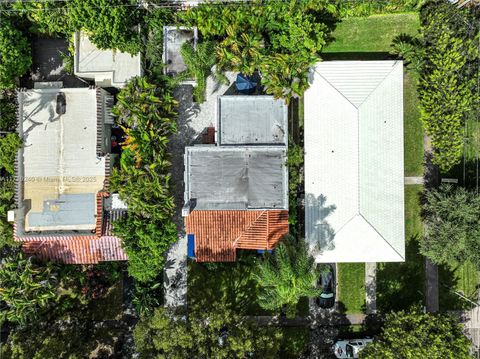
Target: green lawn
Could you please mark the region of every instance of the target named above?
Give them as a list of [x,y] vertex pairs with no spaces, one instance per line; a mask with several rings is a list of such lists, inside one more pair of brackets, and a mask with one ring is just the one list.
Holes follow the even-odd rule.
[[385,311],[406,309],[412,305],[418,303],[423,303],[424,299],[424,282],[425,278],[424,267],[424,258],[419,252],[419,238],[423,233],[423,227],[421,219],[421,195],[424,188],[420,185],[407,185],[405,188],[405,223],[406,245],[406,261],[403,263],[377,263],[377,306],[381,311]]
[[348,18],[339,23],[333,34],[335,41],[330,44],[324,49],[324,53],[364,52],[368,53],[375,52],[389,52],[391,48],[392,39],[399,34],[405,33],[413,36],[417,34],[419,26],[418,14],[412,13],[402,14],[376,15],[368,17],[356,18]]
[[364,312],[365,306],[365,263],[339,263],[337,276],[338,284],[338,300],[341,312],[350,313],[359,313]]
[[[371,59],[384,59],[389,57],[388,53],[391,49],[392,39],[403,32],[412,35],[417,34],[419,27],[419,20],[416,13],[401,14],[378,15],[367,17],[346,19],[340,23],[333,34],[335,41],[325,48],[323,57],[327,60],[342,59],[354,60]],[[419,116],[416,83],[413,73],[405,70],[404,85],[404,135],[405,161],[404,170],[406,176],[423,176],[423,131]]]
[[471,119],[467,121],[466,126],[467,140],[465,148],[465,159],[468,161],[474,161],[480,154],[480,122]]
[[423,145],[423,138],[424,134],[419,112],[418,107],[419,102],[417,94],[415,75],[407,70],[404,77],[404,168],[405,176],[423,176],[423,156],[424,152]]
[[463,299],[454,292],[460,293],[466,297],[475,301],[478,295],[477,289],[478,279],[478,273],[475,268],[471,263],[465,263],[462,265],[457,267],[439,266],[439,288],[440,310],[456,310],[467,309],[471,307],[471,305],[467,300]]

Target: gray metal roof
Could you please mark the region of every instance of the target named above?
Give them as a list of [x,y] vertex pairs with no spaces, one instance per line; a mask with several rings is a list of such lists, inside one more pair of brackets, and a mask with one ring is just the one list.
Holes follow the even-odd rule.
[[218,108],[218,141],[220,145],[258,145],[267,144],[286,145],[288,140],[288,117],[287,106],[283,100],[277,100],[272,96],[240,96],[223,96],[219,97]]
[[288,178],[287,169],[285,165],[286,151],[285,147],[269,147],[265,146],[251,147],[234,147],[196,146],[186,148],[185,161],[185,202],[192,200],[195,204],[195,209],[213,210],[264,209],[274,208],[283,209],[288,208],[287,185]]

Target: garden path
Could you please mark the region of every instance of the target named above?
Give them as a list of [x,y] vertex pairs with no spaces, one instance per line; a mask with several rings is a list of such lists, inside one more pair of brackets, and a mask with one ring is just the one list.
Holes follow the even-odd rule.
[[365,278],[366,300],[366,314],[372,314],[376,313],[376,262],[372,262],[370,263],[365,263]]

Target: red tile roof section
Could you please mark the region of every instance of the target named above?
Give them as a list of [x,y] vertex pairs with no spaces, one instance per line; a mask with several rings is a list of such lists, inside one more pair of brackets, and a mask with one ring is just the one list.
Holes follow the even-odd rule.
[[195,254],[197,262],[231,262],[236,260],[236,249],[273,249],[281,238],[288,233],[288,210],[261,210],[257,211],[237,210],[194,210],[185,219],[186,233],[195,235]]
[[22,242],[22,250],[27,254],[36,256],[40,258],[68,264],[95,264],[104,261],[119,261],[128,260],[127,256],[121,247],[121,239],[111,235],[111,224],[107,228],[103,228],[103,198],[108,196],[108,192],[97,192],[97,212],[95,233],[91,235],[61,235],[39,236],[31,235],[17,236],[16,223],[14,223],[14,239]]
[[104,261],[116,261],[128,259],[121,247],[120,239],[114,237],[96,237],[90,238],[86,236],[77,238],[71,237],[57,238],[53,240],[41,240],[27,241],[22,244],[22,249],[26,254],[33,255],[42,259],[46,259],[68,264],[95,264]]

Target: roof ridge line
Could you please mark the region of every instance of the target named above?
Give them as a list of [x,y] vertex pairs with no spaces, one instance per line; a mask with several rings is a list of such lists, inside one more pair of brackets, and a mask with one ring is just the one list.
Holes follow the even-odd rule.
[[[264,213],[267,213],[267,227],[268,225],[268,215],[267,210],[262,210],[262,212],[247,226],[237,238],[233,241],[232,246],[234,248],[236,248],[237,243],[246,232],[251,229],[251,228],[259,219]],[[268,237],[267,240],[268,242]],[[257,212],[256,210],[255,212]]]
[[384,236],[369,222],[361,212],[359,212],[358,215],[362,217],[365,222],[377,233],[379,234],[379,235],[393,250],[395,252],[404,260],[405,260],[405,255],[401,255],[392,245],[388,240],[386,240]]
[[341,92],[328,80],[321,74],[316,70],[314,71],[322,78],[337,92],[354,107],[357,111],[358,113],[358,107],[355,105]]
[[[369,98],[379,87],[379,86],[385,82],[385,81],[397,67],[399,62],[398,60],[394,60],[395,62],[395,63],[392,67],[392,68],[385,76],[375,87],[365,98],[359,105],[357,108],[359,111],[359,109]],[[402,65],[403,67],[403,64]]]

